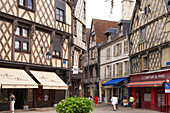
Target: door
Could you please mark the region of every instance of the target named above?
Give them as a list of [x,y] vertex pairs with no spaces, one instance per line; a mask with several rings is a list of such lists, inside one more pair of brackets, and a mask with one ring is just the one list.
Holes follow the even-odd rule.
[[136,100],[137,108],[141,108],[141,89],[139,89],[141,88],[137,89],[137,91],[136,98],[137,96]]
[[33,89],[28,89],[28,102],[29,108],[33,108],[34,106],[34,100]]
[[156,110],[164,112],[166,111],[166,104],[165,99],[166,101],[165,96],[164,89],[156,89]]
[[19,89],[15,89],[13,92],[14,95],[16,99],[15,103],[15,107],[14,105],[15,109],[23,109],[23,91]]

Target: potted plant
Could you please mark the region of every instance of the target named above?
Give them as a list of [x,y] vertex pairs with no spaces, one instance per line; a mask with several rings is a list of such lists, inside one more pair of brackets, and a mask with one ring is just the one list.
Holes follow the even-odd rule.
[[91,104],[94,103],[87,98],[83,97],[79,97],[75,96],[76,97],[66,97],[65,100],[61,100],[59,104],[57,104],[56,108],[56,112],[59,113],[90,113],[94,110],[94,106]]

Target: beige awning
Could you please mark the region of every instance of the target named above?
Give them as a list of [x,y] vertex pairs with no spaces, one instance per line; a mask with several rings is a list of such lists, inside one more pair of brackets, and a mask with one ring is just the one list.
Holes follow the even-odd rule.
[[64,83],[64,82],[56,73],[52,72],[38,71],[34,71],[32,70],[30,71],[36,79],[40,82],[43,87],[43,89],[58,89],[67,90],[68,88],[67,84]]
[[38,88],[38,85],[24,70],[18,69],[4,68],[0,68],[0,86],[3,88]]

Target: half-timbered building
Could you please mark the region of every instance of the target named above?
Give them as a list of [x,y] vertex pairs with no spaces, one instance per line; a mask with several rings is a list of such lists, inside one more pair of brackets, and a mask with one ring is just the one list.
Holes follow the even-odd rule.
[[73,2],[70,0],[64,1],[66,0],[1,0],[0,3],[0,106],[0,110],[5,110],[9,109],[8,98],[9,92],[13,92],[16,98],[15,108],[18,109],[24,108],[43,107],[49,107],[58,102],[65,97],[66,91],[68,88],[67,84],[70,83],[69,71],[70,63],[69,65],[72,28],[72,14]]
[[85,58],[86,59],[84,63],[84,71],[85,73],[83,78],[84,90],[84,95],[86,96],[90,96],[95,97],[95,95],[99,97],[99,81],[100,77],[99,64],[99,46],[107,42],[107,38],[104,34],[107,29],[117,25],[118,22],[95,19],[92,19],[91,27],[89,36],[87,44],[88,44],[87,48],[87,52]]
[[156,110],[165,112],[167,108],[167,105],[170,105],[170,103],[167,103],[167,96],[170,96],[169,94],[165,95],[165,89],[164,84],[166,79],[170,77],[170,32],[169,34],[170,28],[170,18],[169,14],[170,2],[169,0],[141,0],[141,5],[136,4],[131,22],[130,30],[129,34],[130,52],[131,71],[130,78],[130,82],[127,86],[132,88],[132,95],[135,97],[136,103],[135,107],[139,108],[143,108]]
[[81,81],[83,73],[83,62],[84,54],[86,47],[86,0],[74,0],[74,9],[73,32],[73,38],[71,48],[71,63],[72,69],[71,76],[72,80],[70,85],[72,85],[70,95],[71,96],[77,95],[78,96],[82,95],[80,91],[81,89]]

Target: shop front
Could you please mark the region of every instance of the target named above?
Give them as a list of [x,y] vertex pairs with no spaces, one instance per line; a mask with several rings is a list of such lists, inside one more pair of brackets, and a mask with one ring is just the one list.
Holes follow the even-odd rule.
[[38,88],[38,84],[23,70],[19,69],[3,68],[0,68],[0,107],[0,111],[3,110],[9,110],[9,102],[8,104],[9,93],[11,92],[15,95],[16,99],[15,105],[15,109],[22,109],[26,106],[28,106],[27,103],[27,93],[28,89],[33,89]]
[[53,72],[38,71],[28,70],[31,72],[26,72],[26,71],[22,69],[4,68],[0,68],[0,111],[7,110],[9,110],[9,102],[8,104],[9,97],[9,93],[11,92],[15,95],[16,99],[15,104],[15,109],[24,109],[42,107],[52,107],[61,100],[65,98],[66,92],[68,88],[68,87],[63,81],[57,74]]
[[[170,71],[168,68],[167,70],[163,70],[159,71],[142,73],[138,74],[130,75],[130,83],[126,85],[128,86],[126,87],[131,87],[131,92],[133,97],[135,98],[136,102],[135,107],[138,108],[150,109],[165,112],[167,110],[167,94],[165,92],[165,88],[164,84],[166,79],[169,78],[170,78]],[[168,105],[170,105],[170,100],[169,98],[169,103]],[[169,95],[170,97],[170,94],[168,94]]]
[[[35,95],[34,103],[34,107],[51,107],[56,105],[58,97],[59,98],[60,98],[59,95],[56,93],[59,93],[63,96],[61,97],[65,96],[66,94],[66,92],[65,92],[68,88],[67,84],[64,83],[64,82],[56,73],[52,72],[38,71],[30,70],[31,73],[36,79],[39,83],[39,85],[38,89],[34,90],[34,97]],[[61,98],[61,100],[62,99],[64,98]]]
[[122,105],[126,106],[128,105],[127,101],[129,97],[130,93],[129,94],[130,90],[130,89],[125,87],[126,85],[129,81],[129,77],[125,77],[123,78],[119,78],[113,79],[107,82],[102,84],[103,88],[105,88],[105,103],[110,103],[110,98],[111,100],[112,96],[117,96],[119,100],[119,104]]

